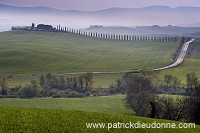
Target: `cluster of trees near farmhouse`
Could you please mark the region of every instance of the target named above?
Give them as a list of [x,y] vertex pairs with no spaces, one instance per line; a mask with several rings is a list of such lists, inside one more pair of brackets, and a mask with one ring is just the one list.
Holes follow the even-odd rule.
[[[48,74],[46,76],[42,76],[37,80],[31,80],[31,82],[24,87],[20,86],[15,87],[11,88],[8,86],[7,77],[3,76],[0,77],[1,97],[6,98],[14,98],[18,97],[22,98],[45,97],[50,97],[57,98],[61,97],[70,98],[79,98],[84,97],[99,96],[103,96],[117,94],[126,94],[126,98],[127,102],[132,109],[136,112],[136,115],[146,117],[162,119],[177,120],[175,121],[193,122],[200,125],[200,81],[195,73],[188,73],[186,76],[186,82],[184,85],[177,77],[170,75],[165,75],[161,80],[157,73],[149,70],[144,69],[139,74],[131,73],[126,73],[122,77],[117,79],[115,84],[111,84],[109,88],[93,88],[93,74],[89,73],[78,75],[73,77],[55,76]],[[173,94],[180,95],[175,97],[170,96],[156,95],[158,94]]]
[[54,28],[50,25],[46,25],[42,24],[37,25],[37,28],[33,23],[32,26],[18,27],[12,27],[12,30],[32,30],[54,32],[63,32],[76,34],[81,35],[89,36],[98,38],[113,39],[121,40],[132,41],[148,41],[165,42],[178,42],[179,40],[179,38],[174,36],[141,36],[125,35],[121,35],[105,33],[92,32],[88,32],[84,30],[77,30],[72,28],[64,27],[63,27],[59,25],[58,26]]

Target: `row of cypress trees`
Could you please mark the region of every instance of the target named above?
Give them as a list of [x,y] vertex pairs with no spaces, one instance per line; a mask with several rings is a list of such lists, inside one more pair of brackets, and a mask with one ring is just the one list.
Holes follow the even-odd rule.
[[[57,27],[53,28],[52,27],[47,29],[39,29],[40,31],[55,32],[63,32],[76,34],[81,35],[93,37],[98,38],[113,39],[117,40],[134,41],[152,42],[178,42],[180,40],[179,37],[175,36],[153,36],[131,35],[125,35],[115,34],[103,33],[93,32],[89,32],[82,30],[72,29],[74,28],[63,27],[59,25]],[[28,27],[28,26],[24,27],[12,27],[12,30],[39,30],[37,29]],[[50,26],[49,24],[48,26]]]
[[81,30],[77,30],[72,28],[63,27],[59,25],[56,27],[56,31],[59,32],[64,32],[76,34],[81,35],[89,36],[98,38],[113,39],[121,40],[132,41],[143,41],[150,42],[148,41],[155,42],[175,42],[179,41],[179,38],[174,36],[142,36],[126,35],[112,34],[106,33],[90,32],[85,31]]

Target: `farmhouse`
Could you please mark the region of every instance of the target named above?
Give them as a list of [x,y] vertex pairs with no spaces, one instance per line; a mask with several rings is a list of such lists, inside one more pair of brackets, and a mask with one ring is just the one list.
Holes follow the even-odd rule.
[[14,26],[13,25],[12,30],[32,30],[47,31],[56,31],[56,28],[54,28],[50,25],[40,24],[38,24],[36,28],[34,23],[32,23],[32,26]]
[[37,25],[36,29],[39,30],[50,31],[54,31],[57,30],[50,25],[38,24],[40,25]]

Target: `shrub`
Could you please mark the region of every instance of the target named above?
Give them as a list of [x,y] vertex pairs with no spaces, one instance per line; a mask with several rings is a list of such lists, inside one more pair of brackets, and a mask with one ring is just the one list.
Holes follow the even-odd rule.
[[59,92],[58,90],[52,90],[49,92],[49,96],[57,95]]
[[61,98],[62,96],[62,95],[58,93],[59,94],[54,94],[53,93],[52,98]]
[[89,91],[87,91],[85,94],[85,96],[89,97],[93,94]]
[[33,88],[29,87],[31,86],[27,86],[23,88],[22,88],[20,92],[19,91],[20,98],[32,98],[37,96],[37,90]]
[[78,92],[74,91],[71,91],[68,96],[68,97],[73,98],[77,97],[78,96]]
[[71,91],[71,89],[68,89],[64,91],[64,94],[69,95]]
[[71,91],[68,96],[68,97],[73,98],[81,98],[86,96],[82,93],[79,93],[75,91]]
[[78,93],[77,97],[80,98],[82,98],[86,96],[82,93]]
[[5,98],[18,98],[18,96],[16,95],[6,95]]
[[64,94],[63,97],[66,98],[69,96],[66,94]]
[[116,93],[116,88],[112,87],[113,88],[109,88],[109,92],[111,95]]

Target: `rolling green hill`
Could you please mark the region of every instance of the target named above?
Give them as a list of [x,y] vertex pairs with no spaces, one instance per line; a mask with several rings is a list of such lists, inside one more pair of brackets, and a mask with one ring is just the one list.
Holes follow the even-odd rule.
[[[115,114],[97,113],[77,111],[60,110],[52,109],[38,109],[34,108],[14,107],[0,107],[0,133],[17,132],[36,132],[40,133],[49,132],[57,132],[55,133],[68,132],[76,133],[91,132],[120,132],[124,133],[126,132],[149,133],[172,132],[170,133],[187,132],[193,133],[195,132],[199,132],[200,126],[195,125],[195,128],[190,128],[186,129],[180,128],[144,128],[145,129],[139,128],[121,128],[124,126],[116,126],[115,123],[147,123],[145,124],[152,123],[174,123],[178,127],[179,122],[165,120],[157,119],[153,119],[131,116],[119,115]],[[102,123],[102,128],[99,127],[93,128],[87,124],[89,123]],[[119,127],[115,128],[108,129],[111,125],[115,125],[114,127]]]
[[125,97],[123,96],[107,96],[105,97],[98,97],[78,98],[43,98],[23,99],[0,99],[0,106],[14,106],[23,107],[42,108],[54,109],[73,110],[77,110],[95,112],[111,113],[118,114],[127,114],[132,115],[135,113],[134,112],[130,107],[129,109],[126,105]]
[[183,63],[181,65],[174,68],[162,70],[160,73],[160,77],[162,77],[167,74],[169,74],[177,77],[184,83],[186,80],[186,74],[190,73],[191,72],[195,72],[200,79],[200,59],[185,59]]
[[195,50],[192,56],[193,59],[200,59],[200,39],[197,39],[194,43]]
[[[119,114],[124,115],[134,115],[135,113],[126,103],[126,96],[122,95],[116,95],[112,96],[106,96],[96,97],[76,98],[36,98],[28,99],[10,98],[0,99],[0,106],[13,106],[22,107],[41,108],[53,109],[72,110],[76,110],[92,112],[107,113]],[[172,95],[160,94],[157,96],[167,96],[177,98],[175,97],[180,97],[180,95]]]
[[141,42],[121,41],[117,40],[103,39],[95,38],[72,34],[64,33],[49,32],[25,31],[10,31],[0,33],[0,74],[12,75],[16,76],[23,75],[42,74],[53,73],[81,72],[88,71],[86,72],[97,71],[129,71],[134,68],[155,68],[164,66],[170,64],[173,54],[180,43],[149,42]]

